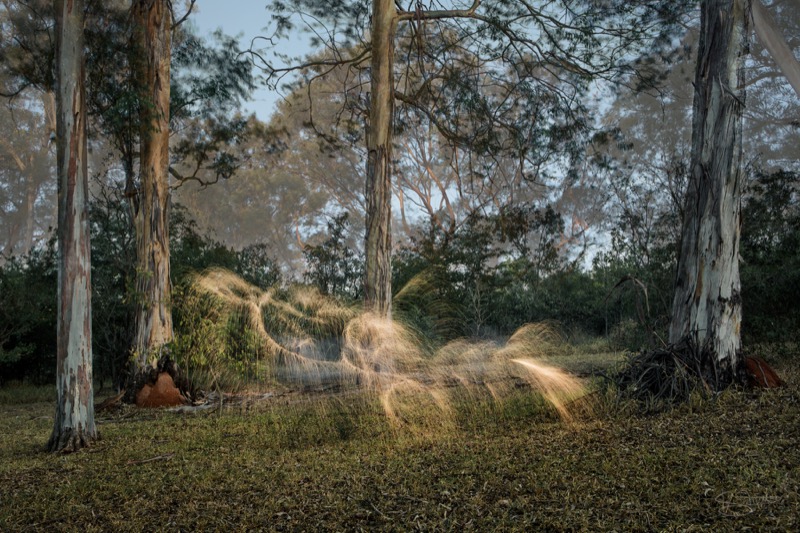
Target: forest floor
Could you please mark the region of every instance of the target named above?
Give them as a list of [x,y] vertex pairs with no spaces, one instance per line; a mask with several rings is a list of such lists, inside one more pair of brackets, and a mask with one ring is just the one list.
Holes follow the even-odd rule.
[[[43,452],[52,424],[53,404],[34,391],[0,389],[0,531],[404,530],[545,531],[683,531],[800,530],[800,367],[797,353],[763,354],[788,384],[781,389],[727,392],[712,399],[698,398],[664,413],[643,415],[608,392],[594,393],[595,412],[568,425],[525,389],[500,403],[475,400],[456,407],[449,422],[433,416],[412,427],[392,424],[372,399],[351,395],[309,395],[304,402],[280,394],[261,404],[243,402],[191,414],[129,408],[97,416],[102,439],[91,448],[66,456]],[[584,373],[605,358],[590,355],[572,361],[573,371]]]

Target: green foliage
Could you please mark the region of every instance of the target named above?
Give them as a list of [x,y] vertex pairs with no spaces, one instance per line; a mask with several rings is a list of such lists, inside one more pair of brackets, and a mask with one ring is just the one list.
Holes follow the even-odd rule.
[[[211,296],[197,292],[187,283],[177,288],[173,295],[173,318],[175,326],[175,336],[172,346],[172,352],[179,367],[195,389],[207,390],[222,388],[229,390],[236,389],[239,379],[232,348],[227,315],[220,304]],[[234,342],[240,345],[245,340],[237,338]]]
[[567,263],[558,246],[564,228],[561,216],[548,206],[543,209],[523,208],[506,209],[497,215],[471,215],[463,225],[451,232],[439,227],[430,228],[413,240],[410,246],[400,251],[395,257],[393,286],[399,289],[395,302],[399,313],[427,335],[444,339],[460,336],[490,337],[510,334],[523,325],[532,322],[559,321],[566,329],[582,328],[601,334],[603,322],[601,289],[590,274],[581,272]]
[[743,334],[746,340],[753,342],[772,342],[792,340],[800,328],[800,201],[797,190],[800,179],[799,174],[783,171],[778,171],[769,174],[756,172],[743,206],[743,219],[742,238],[740,247],[743,312]]
[[56,293],[57,271],[55,241],[51,239],[45,248],[33,250],[26,258],[13,258],[0,268],[0,384],[7,380],[28,378],[35,383],[51,382],[55,379],[56,327]]
[[207,117],[228,113],[235,109],[240,101],[246,98],[255,86],[250,62],[240,54],[237,39],[223,34],[219,29],[214,33],[212,41],[196,36],[181,27],[181,33],[173,44],[171,66],[176,71],[171,76],[171,114],[173,119],[185,119],[192,113]]
[[186,209],[179,205],[173,205],[170,214],[170,249],[171,269],[174,285],[180,285],[193,273],[215,266],[233,270],[236,264],[237,257],[236,252],[226,247],[222,244],[200,233],[197,224],[189,215]]
[[270,254],[269,247],[265,244],[261,243],[257,243],[246,246],[236,253],[236,263],[233,270],[245,280],[250,283],[262,289],[264,289],[278,285],[282,282],[281,272]]
[[[121,386],[125,379],[130,348],[133,342],[135,313],[135,245],[129,222],[126,204],[121,189],[102,186],[89,207],[92,251],[93,367],[95,377]],[[55,376],[57,268],[54,239],[43,249],[35,249],[27,257],[11,259],[0,268],[0,380],[25,379],[38,383],[52,382]],[[180,339],[178,347],[199,347],[199,352],[192,364],[204,369],[211,354],[220,344],[231,343],[231,357],[241,360],[243,351],[252,352],[252,343],[238,325],[223,325],[220,339],[215,346],[214,328],[200,319],[207,303],[186,297],[187,286],[193,274],[212,267],[228,268],[259,287],[266,288],[281,282],[280,273],[263,245],[252,245],[240,251],[235,251],[199,233],[195,224],[179,204],[172,208],[171,263],[175,291],[174,312],[178,314],[176,333]],[[199,310],[191,310],[186,301],[199,306]],[[187,315],[201,321],[193,325]],[[228,357],[224,349],[220,355]]]
[[346,235],[349,213],[341,213],[327,223],[328,238],[318,245],[306,245],[303,251],[307,266],[304,276],[306,281],[315,286],[324,294],[335,296],[350,300],[358,299],[362,292],[363,259],[346,241]]
[[[671,311],[675,264],[674,257],[665,258],[663,262],[641,262],[623,248],[615,245],[609,251],[600,253],[594,258],[592,273],[601,290],[600,298],[603,311],[603,333],[611,337],[620,348],[636,351],[653,343],[660,344],[659,339],[666,339]],[[663,249],[651,250],[651,254],[662,253]],[[675,244],[667,244],[670,251]]]
[[265,289],[281,283],[281,275],[265,246],[257,244],[235,251],[212,239],[199,233],[196,224],[179,205],[172,211],[171,258],[174,283],[173,300],[173,319],[175,326],[173,353],[180,368],[184,369],[193,386],[205,389],[220,387],[234,390],[244,379],[253,377],[257,371],[256,365],[263,361],[263,347],[257,335],[249,325],[247,311],[230,314],[211,296],[199,293],[192,287],[193,275],[213,267],[227,269],[241,276],[248,282]]
[[192,280],[191,275],[213,267],[223,268],[236,273],[249,282],[261,288],[268,288],[281,282],[281,275],[266,246],[262,244],[253,244],[238,251],[230,248],[206,235],[201,234],[195,221],[190,218],[186,209],[179,205],[174,205],[171,214],[171,224],[170,247],[172,277],[176,286]]
[[114,384],[121,385],[126,376],[129,351],[134,338],[135,302],[135,244],[124,199],[120,190],[104,186],[90,205],[92,288],[93,373],[101,379],[110,379]]
[[[211,41],[196,36],[182,28],[173,45],[171,65],[170,94],[170,122],[173,129],[181,132],[181,136],[170,149],[174,159],[193,169],[190,173],[180,175],[180,180],[195,180],[203,184],[215,183],[221,179],[228,179],[235,174],[243,163],[243,151],[237,148],[247,141],[252,132],[252,124],[238,113],[240,102],[248,96],[255,86],[250,62],[239,53],[237,40],[219,31],[215,32]],[[178,173],[173,164],[173,170],[176,177]]]

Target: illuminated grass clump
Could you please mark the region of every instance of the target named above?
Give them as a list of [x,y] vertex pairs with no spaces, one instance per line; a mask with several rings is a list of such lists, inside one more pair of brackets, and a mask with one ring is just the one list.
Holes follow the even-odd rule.
[[560,369],[542,362],[542,358],[559,344],[551,327],[531,323],[519,329],[505,342],[455,340],[434,348],[417,333],[399,321],[385,319],[343,304],[307,286],[263,290],[224,270],[212,270],[196,278],[194,289],[215,299],[219,320],[243,320],[260,342],[262,382],[306,387],[325,386],[364,392],[378,401],[387,419],[398,425],[424,423],[444,424],[452,422],[456,402],[488,400],[500,402],[522,389],[537,391],[564,421],[573,420],[577,406],[586,403],[574,401],[585,395],[585,386],[579,379]]

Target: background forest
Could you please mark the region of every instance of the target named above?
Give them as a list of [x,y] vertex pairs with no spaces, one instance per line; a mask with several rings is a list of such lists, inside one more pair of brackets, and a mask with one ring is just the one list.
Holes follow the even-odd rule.
[[[0,531],[282,530],[645,531],[797,531],[800,518],[800,368],[797,364],[800,290],[800,2],[794,0],[252,0],[0,0],[0,488]],[[236,37],[199,31],[198,7],[223,5],[219,19],[263,17],[261,33]],[[246,112],[265,91],[281,97],[270,117]]]
[[[528,322],[551,322],[575,343],[601,338],[619,351],[662,345],[669,319],[688,167],[693,68],[697,36],[696,14],[692,9],[666,39],[632,63],[659,83],[642,89],[632,73],[613,82],[599,77],[577,91],[564,128],[539,129],[523,162],[505,149],[506,133],[487,134],[476,143],[457,142],[416,106],[398,107],[394,124],[393,249],[394,316],[437,345],[459,337],[493,339],[507,336]],[[194,275],[213,267],[227,268],[258,287],[283,290],[305,283],[350,305],[363,297],[365,199],[364,194],[366,97],[363,66],[321,67],[333,48],[322,46],[305,69],[256,69],[270,50],[241,54],[236,41],[222,34],[200,37],[189,21],[174,30],[171,69],[170,163],[171,183],[170,239],[175,337],[170,349],[181,364],[203,366],[212,352],[217,363],[240,369],[259,357],[258,343],[248,343],[247,323],[236,319],[212,326],[214,306],[193,292]],[[1,47],[3,98],[0,146],[0,379],[52,383],[55,375],[56,295],[54,114],[46,2],[2,2],[0,13]],[[123,2],[91,5],[87,37],[90,146],[94,372],[98,379],[121,386],[133,341],[137,298],[135,249],[128,192],[136,167],[138,141],[130,133],[137,114]],[[800,104],[765,51],[755,42],[747,65],[749,81],[744,135],[747,187],[744,197],[741,263],[744,345],[793,340],[800,325],[800,208],[798,204]],[[286,95],[268,122],[243,114],[241,106],[254,87],[265,82]],[[779,23],[794,49],[800,48],[797,3],[773,2]],[[558,113],[547,100],[537,100],[538,110],[523,106],[508,113],[521,122],[536,113]],[[461,117],[480,117],[480,102],[454,101]],[[424,45],[430,55],[448,39],[429,30]],[[407,51],[423,45],[411,30],[397,38]],[[409,77],[426,75],[408,56],[399,67]]]

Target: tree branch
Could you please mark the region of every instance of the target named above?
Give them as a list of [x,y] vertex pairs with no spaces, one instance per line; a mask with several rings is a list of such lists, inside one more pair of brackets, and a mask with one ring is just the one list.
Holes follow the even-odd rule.
[[409,11],[398,11],[397,18],[398,21],[419,20],[433,20],[449,18],[473,18],[477,9],[481,5],[481,0],[473,0],[472,4],[468,9],[456,10],[436,10],[426,11],[420,10],[411,12]]
[[171,188],[175,191],[189,181],[194,181],[198,183],[201,189],[205,189],[210,185],[216,184],[220,180],[220,176],[217,172],[213,180],[205,180],[197,176],[201,168],[201,164],[199,162],[194,171],[191,175],[181,175],[173,166],[169,166],[168,170],[171,175],[178,180],[178,183]]
[[[312,60],[298,65],[280,68],[273,67],[271,63],[258,52],[253,49],[252,44],[257,38],[251,42],[251,48],[240,53],[244,54],[248,54],[252,57],[257,58],[264,66],[257,66],[254,61],[252,65],[256,66],[267,73],[269,84],[270,78],[276,77],[279,80],[288,74],[309,69],[324,67],[329,67],[328,72],[338,67],[349,65],[357,65],[370,57],[371,49],[367,47],[362,50],[356,55],[346,59],[340,58]],[[261,36],[260,39],[267,39]]]
[[185,22],[192,12],[195,4],[197,0],[190,0],[190,4],[188,8],[186,13],[178,20],[175,19],[175,13],[174,9],[171,9],[172,18],[173,22],[171,29],[173,30],[179,26],[184,22]]
[[772,17],[760,0],[752,0],[752,19],[756,34],[799,97],[800,97],[800,65]]
[[14,149],[12,145],[4,138],[0,138],[0,145],[4,146],[10,155],[17,165],[18,169],[23,172],[26,170],[26,166],[24,162]]

